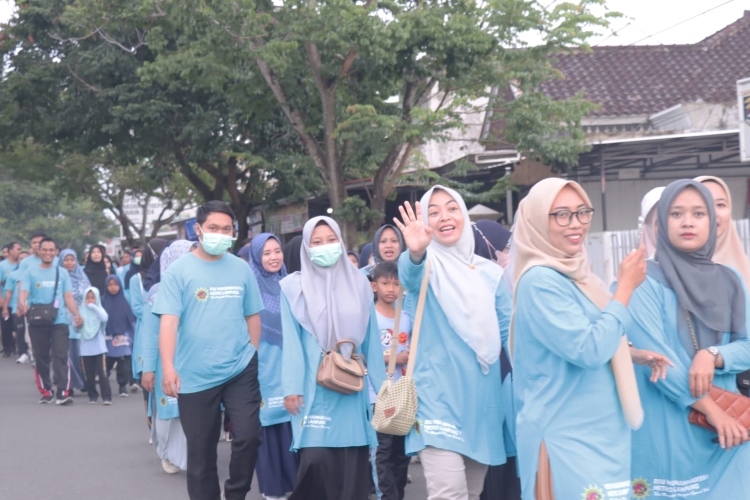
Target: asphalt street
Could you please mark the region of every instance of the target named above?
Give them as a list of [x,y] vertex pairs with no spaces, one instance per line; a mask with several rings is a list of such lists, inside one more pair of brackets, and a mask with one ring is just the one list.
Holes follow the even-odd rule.
[[[150,444],[141,393],[125,398],[115,397],[113,406],[89,405],[87,396],[77,394],[71,406],[40,405],[31,365],[17,365],[14,358],[0,358],[0,500],[188,500],[184,472],[169,476],[162,470],[160,462]],[[421,466],[413,463],[409,468],[414,483],[407,485],[405,500],[425,500],[426,493]],[[231,445],[223,441],[218,444],[220,481],[226,480]],[[247,500],[261,500],[255,480]]]

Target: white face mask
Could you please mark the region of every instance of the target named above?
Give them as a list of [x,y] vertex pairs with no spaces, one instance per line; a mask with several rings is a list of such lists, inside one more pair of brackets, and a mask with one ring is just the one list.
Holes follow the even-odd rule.
[[235,240],[232,236],[215,233],[207,233],[201,228],[202,237],[200,238],[200,242],[204,250],[209,254],[215,256],[219,256],[226,252],[232,245]]
[[339,259],[343,253],[342,246],[340,242],[323,245],[310,248],[311,260],[314,264],[323,267],[332,267]]

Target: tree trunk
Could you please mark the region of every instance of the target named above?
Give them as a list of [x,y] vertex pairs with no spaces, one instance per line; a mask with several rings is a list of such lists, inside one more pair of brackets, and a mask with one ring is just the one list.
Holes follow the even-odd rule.
[[234,250],[236,251],[240,249],[243,241],[247,238],[248,230],[249,226],[248,219],[249,214],[252,209],[252,205],[233,206],[233,209],[237,218],[238,228],[237,239],[234,246]]

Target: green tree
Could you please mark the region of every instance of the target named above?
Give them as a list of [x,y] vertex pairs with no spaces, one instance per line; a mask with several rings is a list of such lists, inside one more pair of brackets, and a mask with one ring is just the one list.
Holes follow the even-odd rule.
[[73,248],[81,258],[85,249],[89,246],[103,241],[118,234],[112,220],[107,218],[91,201],[83,199],[71,199],[62,194],[49,183],[32,182],[13,180],[0,173],[0,234],[5,244],[11,241],[19,241],[27,249],[31,234],[40,231],[54,238],[61,248]]
[[[103,3],[89,6],[83,3],[43,0],[21,4],[5,31],[2,49],[6,68],[0,87],[0,135],[9,149],[30,140],[43,147],[50,161],[24,176],[46,179],[50,172],[74,193],[86,193],[100,205],[117,213],[127,232],[133,226],[119,214],[123,193],[143,197],[185,192],[185,179],[190,185],[190,192],[203,199],[224,199],[233,206],[240,222],[240,233],[246,232],[248,212],[278,191],[299,192],[296,188],[282,184],[280,178],[299,183],[300,177],[284,174],[306,160],[296,145],[296,137],[287,130],[281,112],[253,81],[253,74],[237,67],[238,61],[213,60],[210,54],[184,51],[184,46],[211,31],[205,23],[189,24],[180,18],[180,3],[170,4],[171,16],[160,10],[165,2],[150,2],[145,29],[141,30],[126,17],[111,9],[107,28],[86,32],[82,23],[89,7],[111,8]],[[135,17],[145,11],[136,4],[116,4]]]

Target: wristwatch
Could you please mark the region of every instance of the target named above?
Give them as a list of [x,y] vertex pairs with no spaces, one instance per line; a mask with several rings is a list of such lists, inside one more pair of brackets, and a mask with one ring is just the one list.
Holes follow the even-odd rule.
[[716,361],[717,360],[720,353],[717,347],[713,346],[711,346],[705,349],[714,356],[714,360]]

